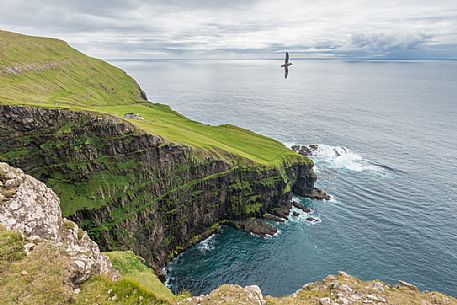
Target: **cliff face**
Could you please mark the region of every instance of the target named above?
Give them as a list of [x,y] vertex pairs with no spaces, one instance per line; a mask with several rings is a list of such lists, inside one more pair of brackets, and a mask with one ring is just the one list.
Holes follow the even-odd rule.
[[259,216],[285,204],[290,199],[292,188],[300,195],[315,195],[312,161],[288,149],[277,141],[231,125],[212,126],[190,120],[164,105],[147,102],[145,94],[134,80],[123,71],[104,62],[84,55],[60,40],[28,36],[0,31],[0,159],[20,168],[42,181],[59,195],[63,215],[77,222],[105,250],[131,250],[147,259],[159,271],[167,259],[214,231],[219,221]]
[[180,305],[189,304],[210,305],[214,304],[303,305],[394,304],[398,305],[415,304],[429,304],[456,305],[457,299],[435,292],[420,292],[414,285],[401,281],[396,285],[388,285],[379,281],[365,282],[341,272],[337,275],[329,275],[322,281],[307,284],[293,294],[280,297],[263,296],[258,286],[223,285],[207,295],[191,297],[183,295],[173,295],[144,263],[143,259],[130,252],[112,252],[102,255],[94,242],[71,221],[62,218],[59,206],[59,199],[53,191],[31,176],[24,174],[21,170],[0,162],[0,304],[30,304],[37,305],[60,304],[149,304]]
[[315,179],[312,169],[312,163],[291,162],[280,167],[269,167],[240,162],[230,162],[215,155],[204,154],[188,146],[167,143],[162,138],[142,131],[126,121],[107,115],[61,109],[13,106],[0,106],[0,159],[19,167],[43,181],[61,197],[63,214],[76,222],[105,250],[128,249],[144,257],[159,271],[167,259],[209,234],[220,220],[259,216],[290,201],[292,187],[312,191]]

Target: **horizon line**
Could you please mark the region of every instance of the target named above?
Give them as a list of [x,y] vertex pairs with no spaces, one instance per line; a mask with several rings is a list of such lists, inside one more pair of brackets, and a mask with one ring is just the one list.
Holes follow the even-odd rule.
[[[191,60],[196,61],[215,61],[219,60],[226,61],[234,61],[238,60],[243,61],[253,61],[268,60],[283,61],[283,58],[125,58],[118,57],[114,58],[103,58],[104,60],[125,61],[187,61]],[[403,58],[395,59],[381,59],[348,57],[330,58],[323,57],[321,58],[294,58],[291,60],[298,61],[306,60],[317,61],[376,61],[457,61],[457,58],[433,58],[413,59],[415,58],[407,59],[401,59]]]

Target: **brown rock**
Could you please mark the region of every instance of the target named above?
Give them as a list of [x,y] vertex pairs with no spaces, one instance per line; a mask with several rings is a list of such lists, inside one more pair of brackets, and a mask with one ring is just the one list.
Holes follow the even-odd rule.
[[273,221],[277,222],[281,222],[281,223],[285,221],[285,219],[279,217],[271,214],[266,213],[268,214],[264,214],[263,217],[264,219]]
[[292,203],[292,205],[296,208],[300,209],[306,213],[310,213],[312,211],[309,208],[305,207],[301,204],[293,200]]
[[252,234],[264,237],[267,236],[271,236],[277,233],[277,229],[271,225],[263,221],[257,220],[248,219],[246,220],[232,220],[227,222],[227,224],[231,225],[240,230],[242,230]]

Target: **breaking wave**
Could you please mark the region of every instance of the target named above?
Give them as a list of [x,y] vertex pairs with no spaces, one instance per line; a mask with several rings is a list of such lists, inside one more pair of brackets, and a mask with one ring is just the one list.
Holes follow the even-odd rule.
[[212,251],[215,247],[215,233],[204,240],[199,243],[198,243],[197,247],[202,253],[206,253]]
[[302,210],[295,207],[293,207],[290,211],[289,216],[287,222],[299,222],[304,223],[310,225],[314,225],[322,222],[319,216],[314,209],[312,209],[307,213]]
[[[394,171],[394,169],[384,165],[374,163],[369,160],[363,158],[362,155],[343,146],[334,146],[323,144],[316,145],[306,146],[311,148],[308,156],[313,159],[317,168],[321,167],[337,169],[343,169],[357,172],[368,171],[382,173],[388,171]],[[290,143],[287,143],[288,148],[292,146]]]

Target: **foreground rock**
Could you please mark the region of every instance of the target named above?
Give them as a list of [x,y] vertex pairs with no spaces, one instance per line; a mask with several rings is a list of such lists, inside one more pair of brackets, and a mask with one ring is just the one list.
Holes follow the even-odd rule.
[[97,274],[106,274],[115,279],[118,275],[117,271],[113,269],[110,260],[101,254],[97,244],[73,222],[62,218],[59,199],[51,189],[47,188],[44,184],[32,177],[23,173],[20,169],[14,168],[5,163],[0,163],[0,224],[9,230],[19,231],[29,241],[25,246],[25,252],[30,253],[40,241],[48,241],[59,247],[63,248],[66,256],[71,260],[71,278],[73,283],[78,284]]
[[209,295],[204,295],[186,299],[182,301],[178,302],[178,304],[189,304],[210,305],[214,304],[249,305],[262,305],[266,304],[260,289],[258,286],[247,286],[243,288],[238,285],[223,285],[217,289],[212,291]]
[[267,223],[263,221],[252,219],[248,219],[246,220],[235,220],[227,221],[227,224],[231,225],[240,230],[242,230],[248,233],[251,233],[258,236],[264,237],[268,236],[272,236],[277,233],[277,229],[268,223]]
[[281,297],[262,296],[260,289],[256,286],[250,286],[243,288],[237,285],[224,285],[213,291],[208,295],[189,298],[177,303],[180,304],[204,305],[217,304],[222,305],[237,304],[282,305],[345,305],[354,304],[361,305],[365,304],[420,305],[430,305],[434,304],[449,305],[457,305],[457,299],[436,292],[420,292],[416,287],[402,284],[398,285],[388,285],[379,281],[362,281],[341,271],[338,275],[329,275],[322,281],[307,284],[292,295]]

